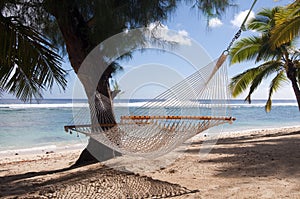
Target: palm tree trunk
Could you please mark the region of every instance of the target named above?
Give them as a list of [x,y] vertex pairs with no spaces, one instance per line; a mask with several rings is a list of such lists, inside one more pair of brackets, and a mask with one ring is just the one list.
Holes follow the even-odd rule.
[[287,76],[290,80],[291,81],[293,90],[296,97],[296,99],[298,104],[299,112],[300,110],[300,90],[297,82],[296,73],[297,75],[296,70],[296,69],[293,63],[294,62],[289,61],[288,64]]
[[296,79],[294,80],[290,80],[292,81],[292,85],[297,101],[299,110],[300,112],[300,90],[298,85]]

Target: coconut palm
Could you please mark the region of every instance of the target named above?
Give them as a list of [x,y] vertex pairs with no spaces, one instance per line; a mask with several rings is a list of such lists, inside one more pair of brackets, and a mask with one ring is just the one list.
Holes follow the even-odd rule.
[[270,41],[271,33],[275,24],[275,16],[281,8],[277,7],[271,9],[264,9],[257,14],[256,18],[251,21],[248,25],[248,30],[253,30],[260,34],[257,36],[250,36],[242,39],[235,43],[230,52],[230,58],[231,64],[238,63],[238,62],[254,60],[259,65],[239,74],[232,78],[230,85],[230,87],[234,98],[249,88],[249,92],[245,100],[251,103],[251,96],[261,83],[265,79],[269,77],[272,78],[269,88],[269,96],[265,108],[268,113],[271,109],[272,101],[272,95],[286,82],[290,80],[298,103],[299,111],[300,109],[300,92],[299,87],[300,71],[299,69],[300,65],[298,60],[300,53],[298,50],[293,49],[292,42],[285,43],[275,48],[271,48],[272,44]]
[[65,77],[66,73],[61,67],[62,58],[56,53],[56,51],[46,38],[32,28],[24,25],[19,21],[17,17],[9,16],[5,16],[5,12],[2,9],[1,5],[4,5],[2,0],[0,7],[0,84],[1,92],[5,92],[13,94],[18,98],[24,101],[31,101],[33,98],[38,99],[42,98],[42,93],[44,90],[51,89],[55,83],[62,89],[66,89],[66,81]]
[[291,41],[300,34],[300,1],[296,1],[287,6],[282,8],[279,12],[275,14],[275,27],[273,28],[271,37],[272,47],[274,48],[283,44]]

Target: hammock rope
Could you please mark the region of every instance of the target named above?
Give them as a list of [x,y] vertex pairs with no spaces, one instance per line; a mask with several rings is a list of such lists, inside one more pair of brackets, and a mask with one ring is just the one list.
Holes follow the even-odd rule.
[[245,31],[246,29],[246,27],[245,26],[248,19],[257,1],[258,0],[254,0],[248,12],[241,25],[239,29],[236,34],[235,34],[233,38],[229,44],[227,48],[224,52],[227,52],[228,53],[230,49],[233,44],[241,35],[242,31]]
[[227,67],[218,66],[219,70],[215,70],[215,66],[219,64],[224,65],[224,59],[222,63],[218,59],[204,67],[140,107],[130,107],[126,112],[119,111],[120,107],[116,107],[114,112],[111,111],[110,103],[110,99],[98,93],[95,94],[95,100],[91,100],[89,107],[77,114],[74,118],[74,125],[65,126],[66,131],[70,130],[85,134],[117,151],[123,154],[135,155],[147,157],[157,157],[171,151],[192,137],[212,127],[227,123],[231,123],[236,119],[228,115],[227,110],[227,100],[229,96],[227,88]]
[[74,117],[73,125],[64,126],[66,131],[75,131],[86,135],[121,153],[135,156],[152,157],[157,157],[165,154],[176,148],[187,140],[200,133],[210,128],[223,124],[230,124],[236,119],[230,116],[227,100],[229,97],[226,60],[229,51],[233,43],[239,37],[244,26],[257,0],[255,0],[239,30],[234,37],[227,48],[219,58],[194,73],[151,100],[139,107],[129,107],[125,108],[119,107],[111,101],[111,99],[95,91],[94,98],[89,99],[89,106],[81,110]]

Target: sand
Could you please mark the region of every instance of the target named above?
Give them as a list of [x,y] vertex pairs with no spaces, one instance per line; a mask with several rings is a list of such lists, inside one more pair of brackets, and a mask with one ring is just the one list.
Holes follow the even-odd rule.
[[168,197],[183,198],[300,198],[300,127],[285,128],[251,131],[240,133],[225,134],[219,138],[211,151],[205,155],[198,152],[210,146],[204,144],[205,138],[201,136],[192,140],[187,146],[187,151],[180,148],[175,152],[156,160],[143,161],[134,159],[127,159],[127,164],[120,164],[115,168],[107,167],[121,160],[116,160],[109,162],[105,165],[101,163],[72,169],[69,168],[74,162],[82,150],[75,149],[45,154],[37,154],[15,155],[0,158],[0,198],[148,198],[164,198]]

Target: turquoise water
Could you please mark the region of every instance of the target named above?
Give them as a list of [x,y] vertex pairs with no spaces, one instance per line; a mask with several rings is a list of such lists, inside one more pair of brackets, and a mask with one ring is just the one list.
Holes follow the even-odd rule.
[[[81,135],[78,138],[76,133],[71,135],[64,131],[63,126],[68,124],[72,121],[73,115],[72,111],[73,107],[72,100],[44,100],[37,104],[25,104],[16,100],[8,100],[0,99],[0,151],[9,150],[19,148],[28,148],[55,145],[72,145],[86,141],[86,137]],[[230,104],[232,116],[238,119],[231,125],[224,125],[223,131],[240,131],[252,129],[272,128],[294,126],[300,126],[300,114],[295,100],[274,100],[272,110],[269,114],[264,111],[264,107],[265,101],[259,100],[254,100],[250,105],[241,100],[232,100]],[[85,104],[85,100],[78,100],[74,102],[75,109],[81,109]],[[144,102],[144,100],[130,100],[131,106],[134,106]],[[123,109],[120,106],[119,110]]]
[[271,112],[267,113],[264,108],[266,102],[262,100],[257,100],[252,102],[250,105],[241,101],[233,101],[231,108],[232,115],[237,118],[237,119],[234,125],[224,126],[224,129],[234,131],[254,129],[273,128],[285,127],[292,126],[300,126],[300,113],[296,101],[290,100],[274,100]]
[[70,101],[60,100],[50,100],[44,101],[40,104],[22,104],[15,100],[1,100],[0,105],[0,150],[7,150],[17,148],[23,148],[36,147],[54,144],[74,143],[82,141],[77,139],[77,136],[64,133],[63,126],[69,123],[72,118],[72,105]]

